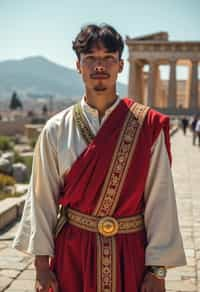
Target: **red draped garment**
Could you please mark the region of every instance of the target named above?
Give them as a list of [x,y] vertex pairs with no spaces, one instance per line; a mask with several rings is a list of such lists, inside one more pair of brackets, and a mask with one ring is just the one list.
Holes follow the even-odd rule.
[[[74,163],[70,171],[65,178],[65,185],[62,196],[59,201],[62,205],[70,207],[83,213],[91,215],[97,204],[102,187],[105,180],[106,176],[123,123],[131,105],[134,101],[125,97],[114,110],[103,125],[94,139],[87,147]],[[55,256],[52,262],[52,268],[56,275],[59,285],[59,292],[97,292],[97,249],[96,234],[68,224],[66,224],[58,236],[55,241]],[[143,213],[145,207],[143,195],[151,157],[151,148],[162,128],[164,130],[165,136],[166,147],[171,161],[169,137],[169,118],[151,109],[150,109],[146,115],[131,162],[129,171],[124,183],[117,206],[113,215],[115,218],[132,216]],[[141,286],[145,270],[145,252],[146,242],[145,229],[136,233],[130,234],[116,234],[116,292],[138,292]]]

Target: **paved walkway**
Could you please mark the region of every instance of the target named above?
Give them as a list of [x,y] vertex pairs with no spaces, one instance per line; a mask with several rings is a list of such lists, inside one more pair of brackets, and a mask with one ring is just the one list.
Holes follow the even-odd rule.
[[[187,266],[170,270],[168,273],[167,282],[167,291],[174,292],[200,292],[200,183],[200,148],[192,146],[191,143],[192,138],[189,132],[186,137],[183,136],[181,131],[180,131],[172,137],[173,163],[173,172],[176,191],[180,225],[183,236],[185,250],[187,257]],[[0,235],[0,291],[13,292],[33,292],[34,274],[34,269],[31,258],[17,251],[11,249],[11,242],[17,228],[18,224],[17,222],[12,228]]]

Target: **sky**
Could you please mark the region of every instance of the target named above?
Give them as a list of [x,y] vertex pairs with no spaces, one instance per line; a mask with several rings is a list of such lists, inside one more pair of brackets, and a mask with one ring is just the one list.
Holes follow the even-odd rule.
[[[43,56],[56,63],[75,69],[75,64],[76,58],[72,48],[72,42],[82,26],[89,23],[107,23],[112,25],[120,32],[124,39],[128,36],[133,37],[149,34],[161,31],[165,31],[169,33],[170,40],[192,40],[200,41],[200,0],[101,0],[97,1],[87,0],[14,0],[0,0],[0,61],[11,59],[19,59],[31,56]],[[128,83],[128,51],[126,47],[123,55],[125,62],[124,72],[120,74],[119,80],[124,83]],[[187,69],[183,68],[177,70],[178,79],[187,77]],[[166,68],[162,73],[164,78],[168,75]]]

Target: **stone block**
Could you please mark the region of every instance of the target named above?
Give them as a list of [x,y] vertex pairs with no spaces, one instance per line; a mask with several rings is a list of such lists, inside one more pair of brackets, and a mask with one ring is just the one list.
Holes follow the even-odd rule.
[[167,281],[166,284],[166,288],[170,290],[184,292],[189,292],[187,291],[193,292],[197,292],[197,287],[195,282],[192,278],[192,280],[188,280],[172,281]]
[[9,287],[7,286],[11,283],[12,279],[6,276],[2,275],[0,275],[0,291],[2,291],[7,287]]
[[24,280],[20,280],[16,279],[18,280],[14,280],[9,288],[11,290],[20,290],[21,292],[28,291],[34,291],[34,286],[35,282],[33,280],[29,280],[25,279],[27,280],[22,279]]

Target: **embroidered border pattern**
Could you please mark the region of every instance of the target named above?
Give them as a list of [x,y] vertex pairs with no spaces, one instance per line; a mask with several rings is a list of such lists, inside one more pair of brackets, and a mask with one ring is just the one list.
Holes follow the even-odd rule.
[[[133,155],[137,141],[144,119],[149,108],[138,103],[134,103],[129,112],[123,126],[113,157],[98,203],[93,215],[100,216],[105,216],[112,215],[118,202],[119,198]],[[116,292],[116,241],[115,237],[107,238],[97,234],[97,292]]]
[[[128,113],[119,137],[108,173],[96,208],[92,215],[100,217],[112,215],[117,204],[128,170],[134,151],[142,124],[149,107],[144,106],[140,104],[134,103]],[[97,292],[116,292],[116,240],[114,236],[113,237],[107,238],[97,233]],[[94,137],[79,105],[74,106],[74,115],[75,121],[79,129],[87,144],[89,144]],[[128,223],[122,222],[122,226]]]
[[76,124],[80,132],[86,143],[86,144],[90,144],[94,138],[95,136],[92,132],[88,123],[82,111],[80,103],[76,103],[78,104],[75,104],[73,110],[73,114],[75,121]]
[[[94,216],[84,214],[70,208],[67,208],[66,217],[67,222],[77,227],[93,232],[98,232],[98,226],[99,218]],[[116,219],[119,225],[119,228],[118,233],[131,233],[136,232],[143,229],[144,228],[144,224],[143,215],[135,215],[137,216],[126,217],[118,219]]]
[[123,126],[113,157],[106,179],[101,192],[100,198],[93,214],[99,216],[105,216],[112,215],[117,204],[123,185],[125,179],[127,175],[128,170],[136,144],[137,140],[143,120],[148,109],[147,107],[136,103],[134,103],[129,112]]
[[116,292],[116,244],[115,239],[114,237],[106,238],[98,234],[97,235],[97,292]]

